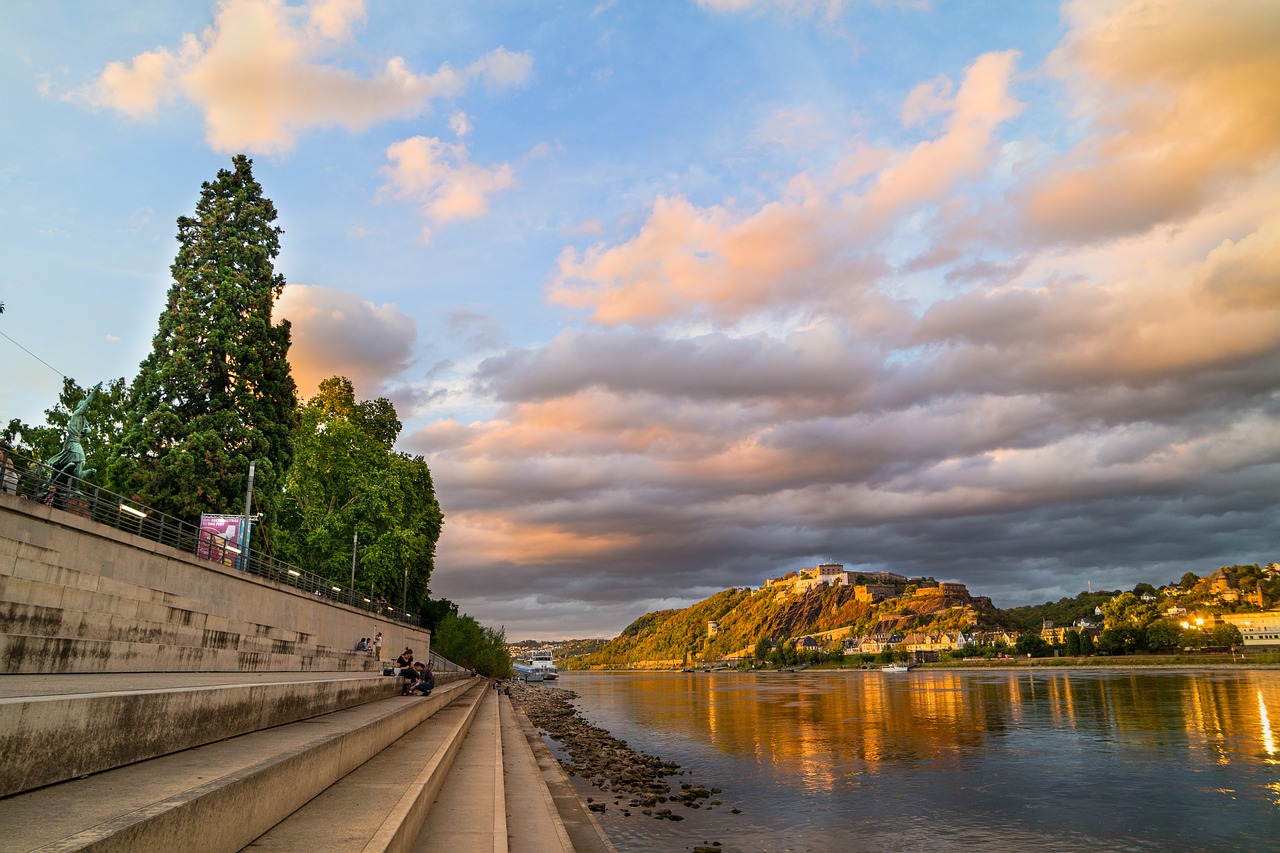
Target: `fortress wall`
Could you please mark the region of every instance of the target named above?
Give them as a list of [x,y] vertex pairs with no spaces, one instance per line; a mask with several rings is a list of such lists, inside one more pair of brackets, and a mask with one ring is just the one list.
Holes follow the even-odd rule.
[[356,640],[383,631],[383,657],[394,657],[406,645],[424,660],[431,645],[428,632],[231,568],[42,504],[0,493],[0,673],[191,671],[357,671],[377,668],[368,654],[352,651]]

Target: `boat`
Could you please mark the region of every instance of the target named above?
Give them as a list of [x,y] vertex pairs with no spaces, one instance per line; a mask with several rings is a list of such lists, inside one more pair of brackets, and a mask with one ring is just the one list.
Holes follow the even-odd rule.
[[531,667],[541,673],[544,680],[555,680],[558,676],[558,670],[553,658],[553,652],[548,650],[534,652],[531,656],[530,663]]
[[540,682],[544,680],[544,674],[530,664],[523,661],[513,661],[513,667],[517,679],[527,683],[532,682]]
[[882,667],[882,671],[887,672],[909,672],[914,666],[914,664],[892,663]]

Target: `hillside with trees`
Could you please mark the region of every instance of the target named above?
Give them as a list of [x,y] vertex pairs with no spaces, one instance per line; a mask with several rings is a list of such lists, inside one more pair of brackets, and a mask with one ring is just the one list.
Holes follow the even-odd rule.
[[[880,601],[859,600],[858,585],[830,584],[803,589],[791,582],[793,574],[758,590],[739,588],[722,591],[683,610],[665,610],[641,616],[597,652],[563,662],[569,668],[672,668],[737,658],[785,665],[843,658],[845,638],[950,636],[962,643],[942,654],[954,657],[1013,655],[1118,655],[1232,647],[1243,642],[1239,629],[1219,619],[1222,614],[1254,612],[1280,606],[1280,564],[1224,566],[1203,578],[1191,572],[1160,588],[1143,581],[1131,591],[1089,591],[1053,602],[1000,610],[987,599],[948,589],[929,578],[914,578],[898,584],[892,595]],[[887,647],[872,656],[885,660],[906,658],[907,652]]]

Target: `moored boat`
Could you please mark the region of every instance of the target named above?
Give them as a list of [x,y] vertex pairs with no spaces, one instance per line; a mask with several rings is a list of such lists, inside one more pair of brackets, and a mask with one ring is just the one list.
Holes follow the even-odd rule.
[[887,672],[909,672],[914,666],[914,664],[892,663],[882,667],[882,671]]
[[530,663],[532,668],[540,673],[545,680],[555,680],[558,676],[558,670],[553,658],[553,653],[548,650],[534,652],[531,656]]

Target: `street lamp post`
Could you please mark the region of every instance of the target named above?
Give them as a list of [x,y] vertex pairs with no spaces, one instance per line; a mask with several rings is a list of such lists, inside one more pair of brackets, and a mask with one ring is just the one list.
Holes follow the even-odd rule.
[[358,543],[358,529],[353,534],[353,547],[351,567],[351,576],[349,589],[354,597],[355,591],[355,578],[356,562]]
[[247,571],[248,566],[251,531],[250,526],[251,522],[250,516],[254,479],[256,462],[251,460],[248,475],[248,484],[247,488],[241,540],[240,545],[241,550],[240,567],[242,571]]

